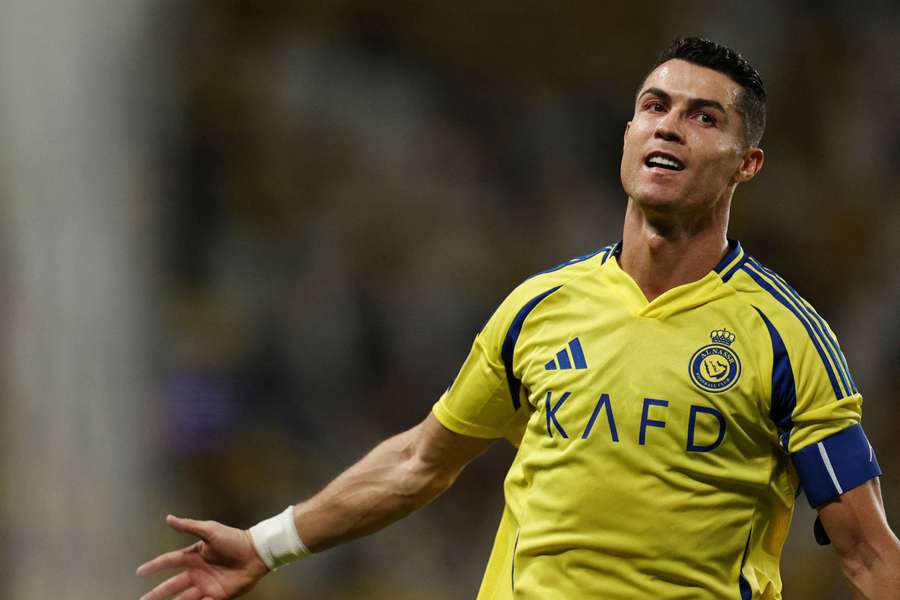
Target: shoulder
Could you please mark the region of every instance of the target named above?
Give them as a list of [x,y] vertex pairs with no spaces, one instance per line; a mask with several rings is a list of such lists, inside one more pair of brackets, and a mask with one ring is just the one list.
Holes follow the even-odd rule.
[[836,396],[843,397],[857,392],[846,362],[835,335],[830,326],[811,304],[780,275],[750,255],[745,255],[742,263],[727,282],[744,302],[753,307],[767,327],[775,345],[783,345],[788,356],[794,356],[794,362],[801,361],[797,368],[807,367],[824,373]]
[[584,255],[575,257],[528,277],[525,281],[541,278],[554,278],[553,274],[564,279],[570,279],[601,265],[614,253],[619,244],[617,243],[608,245]]
[[767,319],[781,326],[791,329],[798,328],[802,331],[809,329],[821,328],[826,323],[809,302],[803,297],[779,274],[759,261],[751,255],[745,254],[727,282],[744,302],[753,306],[759,312],[763,313]]
[[478,338],[488,342],[499,343],[521,328],[527,318],[548,298],[559,292],[568,284],[580,278],[597,272],[612,253],[615,245],[610,245],[582,256],[576,257],[528,277],[513,289],[502,301],[479,333]]
[[573,258],[530,276],[513,289],[499,307],[498,311],[517,313],[532,308],[547,297],[559,291],[569,283],[579,278],[596,272],[606,261],[614,251],[615,245],[609,245],[584,255]]

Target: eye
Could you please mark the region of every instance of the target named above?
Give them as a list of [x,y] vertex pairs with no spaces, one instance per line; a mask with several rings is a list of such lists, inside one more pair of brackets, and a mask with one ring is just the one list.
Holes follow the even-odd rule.
[[714,116],[709,113],[705,112],[699,112],[695,117],[700,123],[706,126],[715,126],[717,122]]
[[645,106],[646,109],[653,112],[661,112],[665,110],[665,106],[660,102],[655,100],[647,103]]

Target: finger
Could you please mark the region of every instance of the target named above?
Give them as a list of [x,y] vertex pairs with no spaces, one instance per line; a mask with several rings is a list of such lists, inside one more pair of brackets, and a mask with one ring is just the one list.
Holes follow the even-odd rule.
[[214,523],[210,521],[201,521],[190,519],[176,517],[172,515],[168,515],[166,519],[167,524],[176,530],[196,536],[205,541],[209,541]]
[[136,574],[140,576],[150,575],[164,569],[189,566],[190,556],[199,550],[199,546],[203,542],[198,542],[185,548],[169,552],[161,555],[143,564],[137,569]]
[[176,600],[201,600],[204,594],[198,587],[192,587],[187,590],[183,592],[174,599]]
[[187,572],[183,572],[174,576],[162,583],[146,594],[139,600],[162,600],[172,595],[180,592],[186,588],[191,584],[191,579]]

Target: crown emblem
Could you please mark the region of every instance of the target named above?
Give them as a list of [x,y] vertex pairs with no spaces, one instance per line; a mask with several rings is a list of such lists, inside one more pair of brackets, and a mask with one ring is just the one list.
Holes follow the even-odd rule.
[[712,331],[710,335],[712,342],[719,344],[728,346],[734,342],[736,338],[735,334],[731,332],[724,328]]

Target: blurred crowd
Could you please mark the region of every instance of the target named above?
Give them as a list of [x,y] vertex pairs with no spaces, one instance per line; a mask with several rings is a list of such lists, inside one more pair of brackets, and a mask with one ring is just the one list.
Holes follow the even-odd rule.
[[[475,333],[507,292],[528,275],[620,239],[625,202],[618,175],[622,135],[638,84],[659,52],[678,34],[700,34],[733,46],[759,68],[769,93],[769,125],[763,140],[767,163],[760,177],[737,191],[730,233],[807,297],[836,331],[866,402],[864,423],[886,473],[884,493],[895,532],[900,524],[900,401],[900,336],[898,254],[900,171],[900,9],[891,2],[743,3],[568,3],[488,1],[477,3],[254,1],[162,2],[147,16],[145,48],[159,56],[153,101],[143,109],[153,137],[151,156],[158,193],[144,201],[158,214],[153,285],[160,309],[150,341],[157,377],[150,418],[162,425],[148,467],[154,472],[152,536],[141,543],[146,556],[187,541],[163,528],[164,512],[215,519],[245,527],[313,493],[377,442],[420,421],[460,367]],[[457,599],[474,597],[502,507],[502,480],[513,452],[504,442],[472,464],[449,494],[407,521],[366,540],[322,554],[267,579],[250,598]],[[814,545],[811,513],[801,498],[783,564],[786,598],[847,598],[832,552]]]

